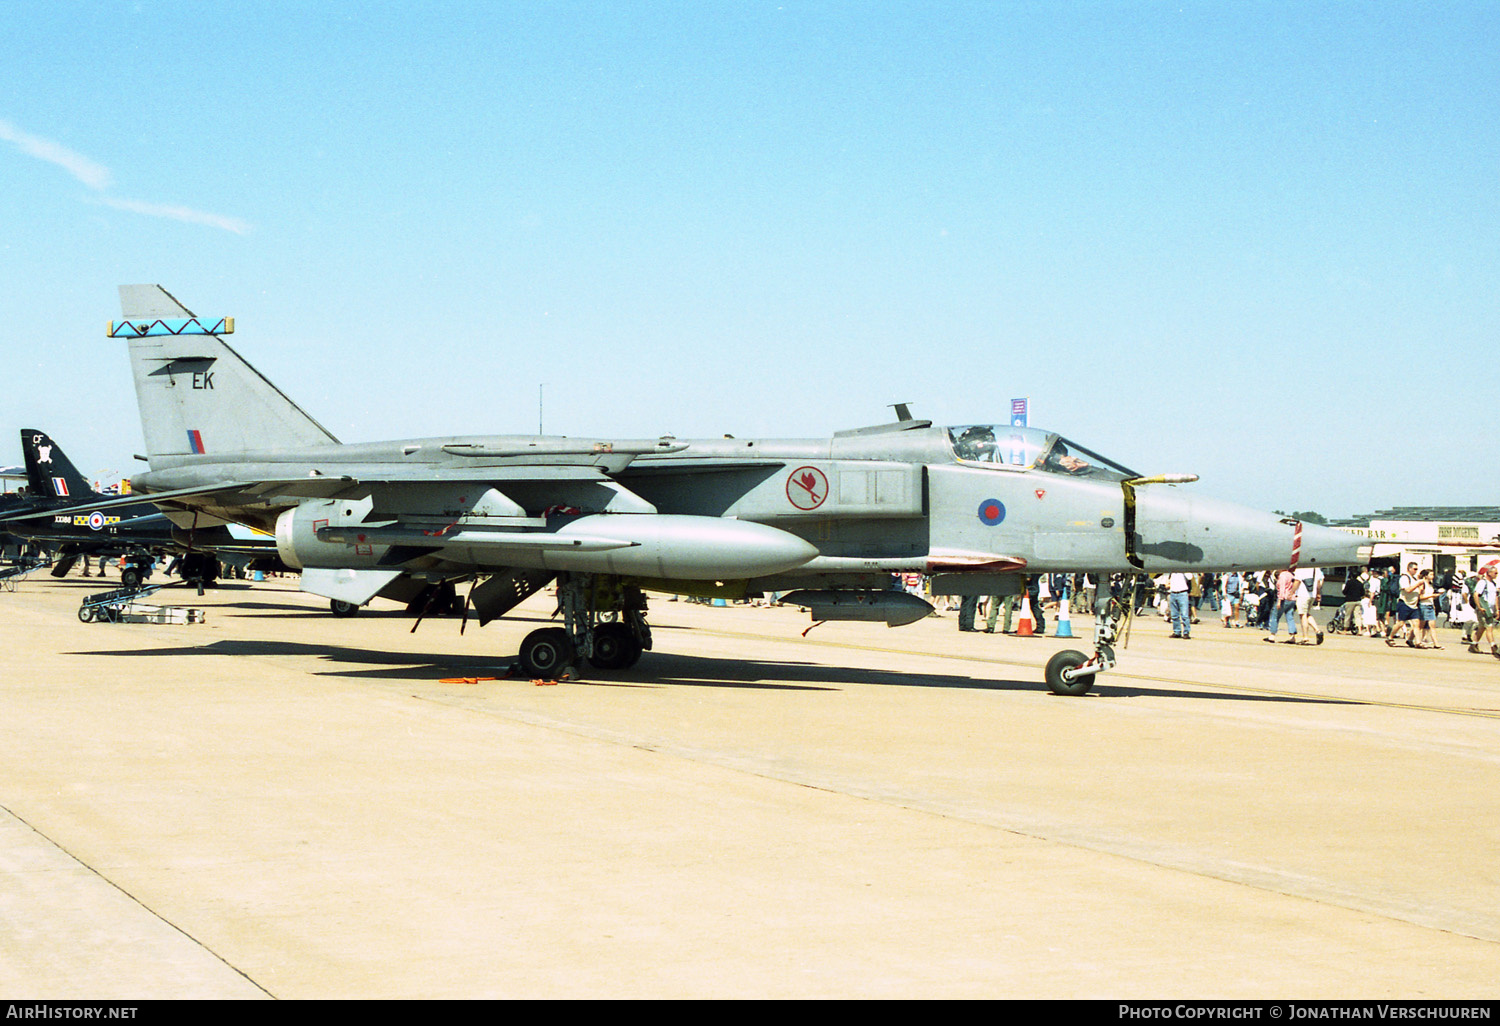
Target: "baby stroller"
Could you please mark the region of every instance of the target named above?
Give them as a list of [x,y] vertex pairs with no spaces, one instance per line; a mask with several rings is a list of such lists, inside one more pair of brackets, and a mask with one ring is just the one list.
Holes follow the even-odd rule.
[[1358,633],[1360,626],[1359,621],[1355,618],[1346,616],[1347,605],[1340,605],[1337,611],[1325,628],[1328,633]]
[[1253,611],[1255,619],[1251,626],[1258,627],[1263,629],[1269,626],[1272,609],[1276,600],[1275,592],[1265,591],[1261,595]]

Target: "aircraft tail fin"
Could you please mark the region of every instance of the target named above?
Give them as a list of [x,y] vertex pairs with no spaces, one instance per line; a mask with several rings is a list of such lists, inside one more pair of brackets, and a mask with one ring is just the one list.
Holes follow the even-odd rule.
[[153,467],[170,466],[197,455],[335,444],[339,441],[240,356],[221,337],[233,332],[233,318],[198,318],[159,285],[121,285],[120,292],[124,321],[110,323],[110,337],[127,339],[149,462]]
[[190,318],[195,316],[160,285],[120,285],[119,290],[123,314],[127,319]]
[[58,445],[45,432],[23,428],[20,433],[30,491],[36,497],[73,499],[83,503],[99,496]]

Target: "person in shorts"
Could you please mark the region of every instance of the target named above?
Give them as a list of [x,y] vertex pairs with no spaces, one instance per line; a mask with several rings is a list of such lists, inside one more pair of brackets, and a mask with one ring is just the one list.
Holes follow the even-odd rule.
[[1400,575],[1398,597],[1396,609],[1396,625],[1387,640],[1389,646],[1395,647],[1399,640],[1404,640],[1409,647],[1416,647],[1415,635],[1418,618],[1418,608],[1421,586],[1417,571],[1417,562],[1410,562],[1407,566],[1407,572]]
[[1434,630],[1436,619],[1436,607],[1437,591],[1431,570],[1422,570],[1418,576],[1419,585],[1418,600],[1418,622],[1420,626],[1417,647],[1435,649],[1441,649],[1437,642]]
[[1495,627],[1500,615],[1500,587],[1497,583],[1497,564],[1493,562],[1480,569],[1473,591],[1473,603],[1476,619],[1469,652],[1482,653],[1481,645],[1488,641],[1490,653],[1500,659],[1500,648],[1495,641]]

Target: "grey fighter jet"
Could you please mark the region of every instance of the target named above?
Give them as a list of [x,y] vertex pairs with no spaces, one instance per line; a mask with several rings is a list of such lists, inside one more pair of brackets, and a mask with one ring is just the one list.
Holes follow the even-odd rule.
[[[630,667],[651,644],[644,592],[731,596],[787,591],[783,601],[809,607],[814,617],[907,624],[931,612],[926,600],[891,587],[897,572],[928,574],[938,594],[1016,594],[1025,574],[1041,572],[1139,573],[1354,564],[1368,556],[1348,534],[1205,498],[1174,486],[1193,477],[1145,477],[1054,433],[1000,423],[938,427],[897,407],[897,421],[817,439],[584,439],[550,436],[460,436],[343,445],[227,345],[232,319],[197,318],[158,285],[121,286],[125,321],[111,323],[110,336],[127,340],[151,470],[132,481],[186,530],[233,521],[274,533],[284,562],[303,569],[304,590],[357,605],[386,590],[469,583],[468,603],[485,623],[556,579],[563,625],[532,632],[518,657],[527,673],[550,677],[584,660],[603,670]],[[1100,587],[1094,653],[1061,652],[1046,669],[1048,684],[1058,693],[1081,694],[1115,661],[1113,647],[1130,606]]]

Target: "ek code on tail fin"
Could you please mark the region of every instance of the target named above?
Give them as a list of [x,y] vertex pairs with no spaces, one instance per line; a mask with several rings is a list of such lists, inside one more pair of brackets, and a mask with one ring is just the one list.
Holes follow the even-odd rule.
[[152,468],[172,466],[196,456],[335,444],[339,441],[243,359],[222,337],[234,331],[232,318],[196,316],[158,285],[121,285],[120,294],[125,321],[111,322],[109,335],[127,341],[148,455]]

